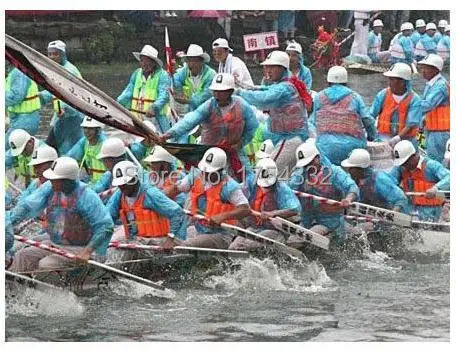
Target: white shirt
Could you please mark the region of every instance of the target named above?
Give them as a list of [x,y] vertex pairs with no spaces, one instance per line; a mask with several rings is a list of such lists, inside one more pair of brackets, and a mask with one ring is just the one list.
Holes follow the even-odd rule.
[[392,94],[393,98],[396,102],[397,103],[399,103],[406,97],[407,93],[402,94],[404,95],[400,95]]
[[237,77],[238,80],[243,84],[253,86],[254,84],[249,71],[247,67],[243,61],[239,58],[229,54],[224,64],[223,63],[219,63],[218,73],[230,73]]

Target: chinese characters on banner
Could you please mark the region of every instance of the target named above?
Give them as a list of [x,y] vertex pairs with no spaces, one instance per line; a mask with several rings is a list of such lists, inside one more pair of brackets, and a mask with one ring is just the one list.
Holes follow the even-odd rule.
[[262,33],[248,34],[243,36],[245,52],[249,52],[262,50],[278,48],[279,47],[278,36],[277,32],[266,32]]

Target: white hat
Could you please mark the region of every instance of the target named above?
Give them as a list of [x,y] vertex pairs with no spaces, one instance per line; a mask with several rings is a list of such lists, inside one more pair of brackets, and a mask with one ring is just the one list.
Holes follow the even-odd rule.
[[32,138],[30,134],[26,131],[22,129],[16,129],[11,132],[11,133],[9,137],[9,143],[12,156],[19,156],[24,150],[28,141]]
[[443,28],[445,28],[448,24],[449,23],[445,20],[443,19],[438,22],[438,27]]
[[104,124],[98,121],[97,120],[87,116],[85,116],[83,122],[79,125],[86,128],[100,128],[104,126]]
[[300,54],[302,54],[302,47],[299,43],[295,42],[291,42],[286,48],[286,51],[295,51],[299,53]]
[[318,150],[314,144],[304,142],[306,143],[301,144],[296,150],[296,156],[297,162],[296,167],[304,167],[308,165],[316,156],[320,154]]
[[[154,125],[152,121],[146,120],[142,122],[147,126],[155,133],[157,133],[157,129],[155,125]],[[140,142],[144,140],[145,138],[141,136],[137,136],[135,140],[136,142]]]
[[158,145],[156,145],[151,151],[149,156],[147,156],[144,160],[144,162],[152,163],[153,162],[166,162],[171,164],[173,163],[175,159],[167,150],[162,147]]
[[394,146],[394,158],[393,162],[394,166],[400,166],[404,164],[410,157],[416,153],[416,150],[413,144],[408,140],[402,140]]
[[410,22],[406,22],[402,24],[400,28],[401,31],[408,30],[413,30],[414,28],[412,23]]
[[187,53],[183,56],[186,57],[198,57],[202,58],[205,63],[211,62],[210,61],[210,55],[204,52],[202,47],[198,45],[194,44],[190,44],[187,50]]
[[138,174],[138,168],[133,162],[129,161],[121,161],[114,166],[112,174],[113,174],[112,186],[117,186],[124,185],[128,183],[135,178]]
[[139,61],[140,61],[140,56],[146,56],[152,59],[161,67],[163,66],[163,65],[162,61],[158,58],[158,52],[153,46],[149,45],[145,45],[142,49],[141,52],[133,52],[134,57]]
[[275,162],[270,158],[265,158],[257,162],[256,168],[256,184],[261,187],[264,188],[270,187],[276,183],[278,178],[278,170]]
[[373,26],[374,27],[382,27],[384,26],[382,20],[378,19],[376,19],[375,21],[374,19]]
[[344,67],[340,66],[333,66],[328,70],[327,77],[327,82],[330,83],[347,83],[348,81],[348,75],[347,71]]
[[228,73],[219,73],[214,76],[210,88],[211,90],[222,91],[233,89],[235,89],[235,82],[234,77],[232,74]]
[[227,39],[221,38],[217,38],[212,44],[212,49],[219,48],[225,48],[229,50],[231,52],[234,50],[229,47],[229,45]]
[[216,147],[212,147],[206,151],[198,165],[198,168],[202,171],[208,173],[212,173],[220,170],[226,168],[227,158],[225,151],[220,148]]
[[446,144],[444,158],[446,159],[450,159],[450,139],[448,139]]
[[56,40],[49,43],[47,49],[56,49],[61,51],[65,53],[66,51],[66,45],[63,41],[59,40]]
[[79,173],[79,168],[78,164],[76,160],[70,157],[63,156],[56,159],[50,168],[43,172],[43,176],[48,179],[53,180],[62,179],[77,180]]
[[425,27],[426,25],[425,21],[423,19],[420,19],[416,20],[416,22],[415,27],[417,28],[421,27]]
[[436,23],[429,22],[431,23],[427,23],[426,28],[426,30],[437,30],[437,28],[435,24]]
[[110,157],[113,158],[119,157],[125,154],[126,152],[126,148],[122,140],[118,138],[112,137],[104,141],[101,147],[99,154],[97,155],[97,159],[101,159]]
[[394,63],[390,68],[390,70],[383,73],[384,76],[389,77],[399,78],[410,81],[412,76],[412,71],[410,66],[408,64],[402,63]]
[[31,161],[27,164],[30,166],[37,165],[47,162],[54,161],[58,158],[58,154],[56,150],[52,147],[49,146],[45,144],[44,144],[35,149],[33,153]]
[[271,139],[266,139],[268,140],[263,141],[259,149],[255,154],[256,158],[259,159],[269,158],[271,155],[274,149],[274,147],[273,143]]
[[435,67],[440,71],[442,71],[444,63],[442,58],[439,55],[435,54],[430,54],[427,56],[422,60],[417,63],[431,66]]
[[353,167],[360,168],[368,168],[370,165],[370,155],[368,151],[364,149],[354,149],[349,155],[349,157],[341,162],[341,166],[347,168]]
[[444,32],[446,32],[450,31],[450,24],[449,24],[445,26],[445,28]]
[[287,69],[289,69],[289,62],[290,60],[288,54],[285,52],[276,50],[269,53],[265,60],[260,64],[263,65],[278,65],[283,67]]

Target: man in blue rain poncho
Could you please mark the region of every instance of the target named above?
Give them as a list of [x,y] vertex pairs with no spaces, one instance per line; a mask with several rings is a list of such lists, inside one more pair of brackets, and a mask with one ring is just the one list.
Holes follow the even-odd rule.
[[[105,256],[113,230],[113,222],[108,211],[96,193],[78,179],[79,168],[76,160],[66,157],[60,157],[54,161],[51,167],[42,174],[53,183],[51,187],[42,186],[18,204],[10,214],[10,220],[6,225],[13,226],[28,218],[34,218],[46,210],[47,229],[50,240],[44,240],[42,244],[50,244],[66,251],[74,253],[79,260],[87,261],[95,250],[98,256]],[[54,270],[71,266],[74,262],[69,259],[33,246],[29,246],[17,251],[10,269],[17,272],[40,270]]]
[[416,146],[418,145],[417,134],[422,118],[421,99],[412,89],[411,85],[412,71],[409,65],[402,63],[396,63],[386,72],[382,75],[388,77],[389,87],[380,91],[375,97],[374,101],[370,109],[370,115],[377,119],[377,130],[381,139],[388,142],[393,147],[402,139],[409,140]]
[[440,20],[439,20],[437,28],[438,29],[435,34],[433,38],[434,38],[436,44],[438,44],[444,34],[445,30],[446,32],[446,27],[448,26],[448,22],[444,19]]
[[450,36],[450,25],[447,25],[443,34],[439,42],[438,42],[436,50],[438,55],[441,56],[444,61],[449,61],[450,57],[450,41],[451,43]]
[[415,29],[410,38],[415,48],[420,38],[421,40],[423,36],[426,32],[426,24],[424,20],[422,19],[418,19],[417,21],[416,19]]
[[[301,222],[304,227],[323,235],[332,235],[332,241],[338,244],[342,244],[345,238],[344,217],[344,208],[348,208],[353,201],[359,199],[359,190],[356,184],[350,176],[338,166],[329,163],[325,157],[321,157],[320,153],[316,146],[309,142],[300,145],[296,151],[297,164],[297,168],[293,173],[289,183],[291,188],[296,191],[307,193],[339,201],[341,204],[331,204],[318,201],[311,198],[300,198],[302,207],[301,218]],[[303,241],[297,235],[293,235],[288,239],[288,243],[297,246]]]
[[316,139],[316,145],[329,160],[333,164],[340,165],[341,161],[346,158],[353,149],[358,148],[367,148],[367,140],[373,141],[377,138],[377,132],[375,126],[375,120],[370,116],[361,96],[346,86],[348,79],[348,75],[346,69],[340,66],[334,66],[329,69],[327,76],[329,87],[320,92],[314,99],[314,108],[310,120],[311,128],[315,129]]
[[389,49],[392,63],[402,62],[410,64],[414,61],[414,46],[412,41],[410,37],[414,28],[413,29],[413,24],[409,22],[406,22],[401,25],[401,32],[394,36],[390,43]]
[[243,148],[252,140],[258,126],[258,122],[256,118],[253,110],[248,103],[241,98],[236,96],[232,96],[235,86],[234,78],[231,74],[225,73],[219,73],[214,78],[210,88],[214,96],[199,107],[194,111],[188,113],[175,125],[166,133],[160,137],[163,142],[171,138],[177,139],[199,125],[201,129],[201,143],[208,145],[215,145],[224,149],[229,155],[230,167],[228,170],[229,174],[242,181],[245,172],[250,170],[250,166],[248,158],[245,153]]
[[273,51],[267,57],[265,61],[261,63],[264,69],[264,81],[266,85],[262,85],[259,90],[254,90],[238,89],[237,94],[260,110],[269,110],[269,116],[266,129],[264,133],[264,139],[271,139],[275,147],[272,157],[275,161],[280,175],[285,171],[290,172],[296,161],[294,153],[297,147],[308,138],[307,108],[311,109],[311,98],[309,107],[303,102],[304,94],[308,93],[300,89],[299,91],[294,83],[290,81],[289,74],[290,59],[287,53],[280,51]]
[[431,54],[418,63],[418,67],[424,79],[427,81],[423,92],[421,104],[422,110],[425,115],[423,120],[426,137],[426,150],[429,157],[441,163],[444,156],[446,143],[450,136],[450,87],[448,82],[441,74],[443,67],[443,59],[439,56],[435,54]]
[[413,195],[409,197],[413,212],[418,212],[418,216],[420,220],[437,222],[440,218],[442,207],[445,202],[444,198],[437,196],[439,190],[445,191],[450,190],[450,172],[440,163],[427,157],[422,157],[410,141],[405,140],[398,143],[394,149],[394,163],[395,167],[389,172],[398,185],[399,183],[405,192],[425,193],[425,195]]
[[[53,115],[51,122],[52,128],[46,141],[47,144],[53,147],[58,151],[59,155],[65,155],[71,148],[83,135],[82,127],[80,125],[82,122],[84,115],[75,109],[55,97],[49,91],[41,91],[40,94],[41,103],[44,105],[52,101]],[[48,57],[64,67],[66,70],[79,78],[82,78],[78,69],[68,61],[66,54],[66,44],[58,39],[49,43],[48,48]]]
[[123,91],[117,98],[118,102],[137,115],[140,119],[144,120],[144,118],[150,119],[161,133],[165,133],[170,127],[170,122],[168,116],[170,110],[169,101],[169,90],[171,86],[171,81],[167,73],[163,68],[163,63],[158,57],[158,51],[150,45],[145,45],[140,52],[133,52],[133,54],[140,64],[140,68],[136,69],[132,74],[128,84]]
[[82,137],[69,151],[66,156],[70,157],[79,162],[81,170],[84,166],[88,176],[83,181],[93,184],[97,182],[102,177],[106,170],[106,168],[103,162],[97,158],[103,143],[106,139],[106,136],[102,130],[103,123],[89,117],[85,117],[81,125],[83,128],[85,136]]
[[302,53],[302,48],[300,44],[295,42],[291,42],[286,48],[286,51],[290,58],[290,67],[289,69],[292,75],[296,76],[299,79],[305,83],[307,89],[311,91],[312,85],[312,75],[310,69],[304,65],[304,59]]
[[[269,158],[264,158],[257,163],[256,168],[256,174],[250,174],[246,182],[246,187],[250,206],[253,211],[251,215],[242,221],[248,226],[248,229],[258,233],[263,236],[268,237],[276,241],[285,242],[286,239],[283,234],[275,229],[269,221],[269,219],[274,217],[289,218],[299,215],[301,211],[301,207],[297,197],[287,183],[278,181],[278,171],[274,161]],[[233,250],[248,250],[261,247],[260,243],[247,239],[238,236],[231,244],[229,248]]]
[[426,26],[426,33],[422,37],[416,44],[414,53],[417,61],[421,60],[429,54],[437,54],[436,48],[437,50],[437,43],[435,39],[436,27],[434,23],[428,23]]
[[367,53],[372,62],[376,63],[383,62],[387,62],[390,58],[390,51],[381,51],[382,43],[382,35],[381,33],[383,29],[383,22],[378,19],[373,22],[373,30],[369,32],[368,39],[368,46]]
[[126,240],[131,241],[139,240],[143,243],[150,244],[170,244],[186,239],[186,224],[185,215],[181,207],[175,202],[162,193],[161,191],[151,184],[145,184],[139,180],[138,171],[138,167],[130,161],[122,161],[114,166],[112,186],[120,187],[112,196],[106,205],[114,221],[121,220],[124,230]]
[[6,79],[5,90],[5,106],[9,119],[9,127],[5,135],[5,150],[9,150],[9,144],[8,142],[11,132],[16,129],[22,129],[26,131],[31,135],[35,135],[38,131],[40,120],[40,111],[41,105],[38,91],[38,87],[36,83],[16,68],[12,68]]

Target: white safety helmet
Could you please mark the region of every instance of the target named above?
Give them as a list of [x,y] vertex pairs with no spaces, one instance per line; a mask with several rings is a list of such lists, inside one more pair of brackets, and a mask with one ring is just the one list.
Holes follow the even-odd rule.
[[[143,123],[147,126],[155,133],[157,133],[157,129],[155,125],[151,121],[147,120],[143,121]],[[137,136],[135,140],[136,142],[140,142],[144,140],[145,138],[141,136]]]
[[270,187],[276,183],[278,178],[278,170],[275,162],[270,158],[265,158],[257,162],[256,169],[256,184],[261,187],[264,188]]
[[150,153],[150,155],[145,158],[144,161],[149,163],[156,162],[166,162],[171,164],[173,163],[175,159],[167,150],[160,146],[156,145],[152,150]]
[[349,168],[353,167],[360,168],[367,168],[371,165],[370,155],[368,151],[364,149],[354,149],[349,155],[349,157],[341,162],[341,166],[345,168]]
[[400,78],[408,81],[411,80],[412,76],[412,72],[411,68],[408,64],[402,63],[396,63],[391,66],[390,70],[383,73],[384,76],[389,77]]
[[450,158],[450,139],[449,139],[446,144],[444,158],[449,160]]
[[425,21],[423,19],[419,19],[417,20],[416,21],[415,27],[417,28],[424,27],[426,26],[426,25]]
[[116,164],[113,169],[112,174],[113,175],[112,186],[119,186],[127,184],[131,181],[138,176],[138,168],[133,162],[129,161],[121,161]]
[[440,71],[442,71],[444,63],[443,59],[439,55],[435,54],[430,54],[422,60],[417,63],[420,64],[432,66],[436,68]]
[[219,38],[215,40],[214,41],[212,44],[212,49],[221,48],[225,48],[229,50],[231,52],[234,50],[232,49],[231,49],[227,40],[228,39],[221,38]]
[[11,132],[11,133],[9,137],[9,142],[11,153],[14,156],[19,156],[23,152],[25,148],[27,143],[32,137],[28,132],[22,129],[16,129]]
[[450,24],[449,24],[445,26],[445,28],[444,32],[449,32],[450,30]]
[[104,141],[101,147],[99,154],[97,155],[97,159],[102,159],[110,157],[113,158],[119,157],[125,154],[126,152],[126,148],[122,140],[118,138],[112,137]]
[[330,83],[347,83],[348,81],[348,75],[347,71],[344,67],[340,66],[333,66],[328,70],[327,77],[327,82]]
[[295,42],[290,42],[292,43],[288,44],[285,51],[294,51],[300,53],[298,54],[302,54],[302,47],[299,43]]
[[83,121],[80,126],[87,128],[100,128],[104,126],[104,124],[98,121],[97,120],[87,116],[85,116]]
[[79,173],[79,168],[78,164],[76,160],[70,157],[63,156],[54,160],[54,161],[50,168],[43,172],[43,176],[48,179],[53,180],[63,179],[74,180],[78,179]]
[[374,27],[382,27],[384,26],[382,20],[378,19],[376,19],[375,21],[374,19],[373,26]]
[[289,64],[290,60],[288,55],[286,52],[282,51],[277,51],[277,50],[270,53],[269,53],[265,60],[260,64],[263,65],[276,65],[281,66],[287,69],[288,71],[289,67]]
[[296,156],[297,162],[296,167],[300,168],[301,167],[305,167],[318,155],[320,155],[320,153],[315,145],[311,143],[306,143],[306,142],[302,144],[296,149]]
[[261,145],[259,149],[255,154],[256,158],[260,160],[265,158],[269,158],[271,155],[274,149],[274,147],[273,143],[271,139],[266,139]]
[[412,30],[412,32],[414,28],[412,23],[410,22],[406,22],[402,24],[400,28],[401,32],[405,30]]
[[53,161],[54,161],[58,158],[58,154],[56,150],[52,147],[49,146],[45,144],[44,144],[35,149],[33,153],[31,161],[27,164],[30,166],[37,165],[48,162]]
[[232,89],[235,89],[235,82],[234,77],[232,74],[228,73],[219,73],[214,76],[214,77],[211,84],[210,89],[216,91],[224,91]]
[[220,148],[216,147],[212,147],[205,152],[201,160],[198,165],[198,168],[202,171],[208,173],[212,173],[220,170],[225,168],[227,163],[227,157],[225,151]]
[[426,30],[437,30],[437,28],[435,24],[436,23],[429,22],[431,23],[427,23],[426,26]]
[[445,20],[443,19],[438,22],[438,27],[441,28],[446,28],[446,27],[448,24],[449,23]]
[[416,150],[413,144],[408,140],[402,140],[394,146],[394,157],[393,164],[396,166],[400,166],[404,164],[410,157],[416,153]]
[[65,53],[66,51],[66,45],[63,41],[59,40],[57,40],[49,42],[47,49],[56,49],[61,51]]

